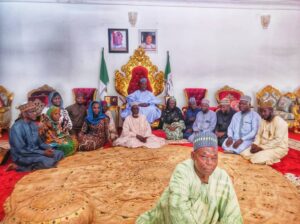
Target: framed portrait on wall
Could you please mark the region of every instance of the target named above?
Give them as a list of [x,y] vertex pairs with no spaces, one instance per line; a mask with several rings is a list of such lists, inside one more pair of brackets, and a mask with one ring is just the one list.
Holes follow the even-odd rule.
[[157,50],[157,30],[139,30],[139,40],[140,44],[139,45],[147,51],[151,51],[156,52]]
[[128,43],[128,29],[114,29],[110,28],[109,30],[108,28],[109,52],[110,53],[128,53],[128,48],[129,50]]
[[111,106],[118,106],[118,97],[116,96],[105,96],[104,98],[108,105]]

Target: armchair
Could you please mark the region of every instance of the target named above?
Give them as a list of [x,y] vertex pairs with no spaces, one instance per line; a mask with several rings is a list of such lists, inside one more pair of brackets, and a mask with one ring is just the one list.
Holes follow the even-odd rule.
[[83,93],[85,95],[86,99],[86,105],[88,106],[91,101],[96,100],[98,91],[97,90],[96,88],[73,88],[72,91],[74,99],[75,101],[75,97],[77,93]]
[[195,98],[197,106],[200,106],[202,99],[204,99],[206,97],[207,93],[207,89],[203,88],[185,88],[184,91],[184,93],[186,101],[186,106],[182,107],[182,111],[185,116],[185,114],[188,108],[188,103],[190,98],[193,97]]
[[292,130],[296,130],[297,124],[297,119],[299,116],[299,112],[297,112],[297,108],[298,106],[296,103],[296,97],[294,93],[289,93],[283,94],[277,89],[269,85],[265,87],[259,92],[256,95],[258,105],[259,105],[263,102],[267,101],[271,101],[274,109],[274,114],[279,116],[283,118],[288,124],[290,129]]
[[34,100],[38,99],[46,106],[48,105],[49,99],[49,94],[54,91],[56,91],[55,89],[47,85],[44,85],[36,89],[31,90],[27,95],[28,101],[36,101]]
[[14,94],[9,92],[5,87],[1,86],[0,87],[0,137],[2,137],[2,130],[5,129],[9,129],[11,120],[11,107],[12,101],[14,97]]
[[226,85],[220,89],[216,92],[215,97],[218,103],[220,103],[221,100],[225,98],[227,98],[230,100],[230,104],[233,109],[237,111],[240,109],[238,107],[241,96],[245,95],[244,94],[242,91],[235,89]]

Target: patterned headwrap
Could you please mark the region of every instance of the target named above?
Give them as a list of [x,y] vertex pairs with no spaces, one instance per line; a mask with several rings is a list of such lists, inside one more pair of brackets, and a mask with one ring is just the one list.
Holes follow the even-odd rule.
[[197,133],[194,138],[193,147],[194,151],[198,151],[196,150],[206,147],[213,147],[217,148],[218,144],[217,137],[214,133],[210,132],[200,132],[202,133]]
[[52,117],[54,113],[60,111],[60,108],[55,106],[51,106],[47,111],[46,113],[49,118],[51,122],[56,122],[58,121],[54,121]]
[[245,101],[249,103],[250,105],[251,101],[251,97],[246,95],[242,96],[241,95],[240,101]]
[[[87,113],[86,121],[90,124],[96,125],[103,119],[107,117],[104,113],[103,114],[101,103],[97,101],[94,101],[90,102]],[[93,109],[92,109],[94,104],[99,104],[100,109],[98,114],[95,116],[94,117]]]
[[33,102],[29,101],[30,102],[26,102],[22,104],[15,108],[18,109],[22,112],[25,112],[32,109],[36,109],[36,108]]
[[57,91],[54,91],[50,93],[48,99],[49,97],[48,107],[55,106],[57,105],[53,105],[52,101],[54,97],[59,96],[61,98],[61,102],[59,106],[59,107],[63,109],[63,100],[61,96]]
[[169,110],[170,108],[169,109],[170,105],[169,107],[170,101],[174,101],[175,103],[175,108],[176,106],[177,101],[176,101],[175,97],[171,96],[172,97],[168,98],[167,103],[167,105],[166,105]]

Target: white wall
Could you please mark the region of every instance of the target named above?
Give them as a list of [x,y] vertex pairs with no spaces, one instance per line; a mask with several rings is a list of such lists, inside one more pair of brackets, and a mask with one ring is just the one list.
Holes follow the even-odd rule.
[[[149,53],[154,64],[157,64],[160,70],[164,70],[166,59],[166,51],[170,50],[172,71],[174,75],[175,92],[179,107],[185,104],[183,88],[188,87],[204,87],[208,89],[208,98],[212,101],[212,105],[216,104],[214,97],[215,91],[226,84],[241,90],[253,97],[256,92],[267,84],[273,85],[283,91],[293,91],[300,86],[300,8],[282,10],[276,9],[237,8],[148,6],[114,5],[35,3],[1,3],[0,5],[0,83],[15,93],[14,107],[25,101],[27,92],[46,83],[61,92],[66,105],[72,103],[71,88],[76,87],[98,87],[98,80],[101,48],[105,46],[105,56],[110,78],[108,90],[110,95],[117,95],[114,86],[114,72],[126,63],[138,44],[138,29],[158,29],[158,53]],[[129,45],[130,49],[128,54],[118,54],[108,53],[108,28],[129,28]],[[260,14],[271,14],[271,22],[269,28],[265,30],[260,26]],[[128,21],[128,11],[138,11],[138,21],[136,27],[132,28]],[[13,116],[17,116],[18,112],[14,110]]]

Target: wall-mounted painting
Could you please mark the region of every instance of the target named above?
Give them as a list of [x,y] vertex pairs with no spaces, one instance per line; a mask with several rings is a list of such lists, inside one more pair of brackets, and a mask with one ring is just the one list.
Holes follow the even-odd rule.
[[128,43],[128,29],[108,29],[109,50],[110,53],[128,53],[128,48],[129,50]]
[[147,51],[157,51],[157,30],[139,30],[139,37],[140,43],[139,45]]

